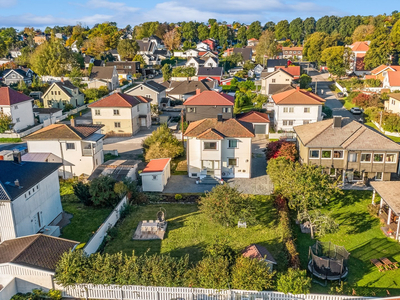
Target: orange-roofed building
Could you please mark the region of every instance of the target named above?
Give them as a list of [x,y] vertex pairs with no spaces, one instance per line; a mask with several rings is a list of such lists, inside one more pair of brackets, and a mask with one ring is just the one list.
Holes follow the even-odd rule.
[[170,168],[170,164],[171,158],[162,158],[160,159],[154,159],[149,162],[140,175],[142,179],[142,187],[144,192],[162,192],[168,181],[171,175]]
[[292,131],[294,126],[317,122],[322,120],[322,108],[325,102],[325,100],[317,95],[297,87],[297,88],[272,95],[271,98],[273,101],[274,109],[274,126],[276,130]]
[[269,132],[269,127],[270,121],[269,116],[268,114],[256,111],[250,111],[250,112],[242,114],[236,115],[237,120],[241,121],[242,122],[251,124],[254,130],[254,133],[257,134],[267,135]]
[[119,93],[115,93],[89,105],[92,113],[92,120],[93,124],[100,124],[104,125],[102,132],[109,135],[121,135],[128,136],[133,135],[142,129],[148,129],[151,125],[151,112],[150,103],[153,99],[146,97],[137,95],[135,96]]
[[292,75],[294,80],[296,80],[300,78],[301,72],[301,67],[299,66],[279,66],[275,67],[275,70],[282,69],[291,75]]
[[303,47],[282,47],[282,50],[283,58],[287,59],[291,59],[296,58],[299,60],[302,60],[303,56]]
[[384,77],[383,84],[383,88],[386,89],[390,89],[391,93],[392,92],[400,90],[400,72],[385,72]]
[[351,49],[354,55],[353,59],[350,64],[350,68],[349,73],[353,73],[359,76],[370,74],[370,71],[365,69],[365,66],[364,59],[369,49],[369,47],[370,41],[362,41],[360,42],[356,42],[351,45],[346,46]]
[[371,75],[367,75],[366,74],[365,79],[378,79],[382,82],[383,82],[388,72],[399,72],[400,70],[400,66],[396,65],[390,65],[392,66],[386,65],[381,65],[371,71]]

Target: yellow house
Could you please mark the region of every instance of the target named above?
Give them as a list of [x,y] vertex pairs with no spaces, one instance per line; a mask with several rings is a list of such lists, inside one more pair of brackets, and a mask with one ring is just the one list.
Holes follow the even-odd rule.
[[393,93],[388,95],[389,96],[389,100],[387,100],[384,102],[385,106],[385,111],[389,111],[388,112],[400,114],[400,93]]
[[64,109],[66,104],[71,104],[74,108],[80,106],[84,105],[84,95],[80,92],[78,88],[73,85],[69,80],[63,80],[60,82],[54,82],[45,93],[43,96],[43,103],[45,108],[51,108],[51,107]]

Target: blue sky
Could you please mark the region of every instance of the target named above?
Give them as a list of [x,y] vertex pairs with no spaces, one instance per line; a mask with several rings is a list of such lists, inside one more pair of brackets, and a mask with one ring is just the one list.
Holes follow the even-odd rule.
[[319,0],[191,0],[182,1],[178,0],[67,0],[62,1],[56,0],[0,0],[0,27],[9,26],[20,28],[27,26],[38,28],[57,25],[74,25],[80,22],[85,25],[91,26],[97,23],[108,21],[116,21],[119,27],[124,27],[128,24],[135,25],[148,21],[173,22],[194,20],[199,21],[206,21],[210,18],[215,18],[219,21],[250,23],[255,20],[259,20],[263,24],[268,21],[276,22],[282,19],[292,20],[297,17],[305,18],[311,16],[318,18],[325,15],[335,15],[342,16],[355,14],[366,15],[389,14],[394,10],[399,10],[398,0],[337,0],[333,1]]

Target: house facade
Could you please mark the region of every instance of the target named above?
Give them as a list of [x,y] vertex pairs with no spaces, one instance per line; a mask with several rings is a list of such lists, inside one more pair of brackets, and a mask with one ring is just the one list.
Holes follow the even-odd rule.
[[132,61],[118,61],[116,62],[108,62],[107,61],[106,66],[116,66],[118,77],[119,80],[123,79],[130,80],[132,79],[134,75],[140,73],[140,62]]
[[259,112],[257,111],[250,111],[250,112],[242,114],[236,115],[237,120],[238,120],[243,123],[248,123],[253,129],[255,135],[267,135],[269,134],[269,130],[270,120],[268,114]]
[[389,89],[391,92],[398,91],[400,90],[400,72],[385,71],[384,73],[383,71],[384,80],[383,78],[382,87],[385,89]]
[[366,74],[370,74],[370,70],[365,70],[365,68],[364,59],[369,49],[370,41],[363,41],[359,42],[356,42],[351,45],[347,46],[351,49],[353,53],[353,57],[351,58],[350,65],[350,69],[347,73],[353,73],[359,76],[362,76]]
[[8,87],[0,87],[0,111],[7,115],[11,116],[13,125],[12,128],[16,133],[28,127],[29,126],[33,126],[35,123],[33,111],[33,99],[26,95],[18,92]]
[[80,92],[78,88],[73,85],[69,80],[63,80],[59,82],[54,82],[43,95],[43,103],[45,108],[57,108],[64,109],[66,105],[72,105],[75,109],[76,107],[84,105],[84,94]]
[[199,55],[199,51],[196,49],[189,49],[185,51],[174,51],[174,56],[177,57],[187,58],[194,57],[198,57]]
[[63,124],[59,123],[50,125],[35,132],[23,138],[27,143],[29,153],[51,153],[63,159],[63,164],[59,169],[59,176],[65,178],[70,178],[74,176],[79,176],[83,174],[90,175],[100,165],[104,162],[103,147],[103,142],[104,136],[101,132],[102,125],[75,125],[75,119],[71,119],[71,124]]
[[385,111],[392,113],[400,114],[400,93],[394,93],[387,96],[389,96],[389,100],[386,100],[384,103]]
[[323,167],[328,174],[333,177],[341,177],[344,182],[351,182],[371,180],[390,180],[392,173],[396,173],[398,169],[398,158],[400,151],[400,145],[399,145],[383,135],[349,118],[335,117],[334,118],[315,123],[294,127],[297,137],[297,145],[301,163],[318,165]]
[[142,187],[144,192],[162,192],[168,181],[171,175],[170,164],[171,158],[162,158],[160,159],[154,159],[149,162],[144,169],[140,175],[142,179]]
[[201,120],[207,118],[216,118],[220,115],[223,120],[229,119],[233,117],[234,97],[233,97],[221,92],[211,91],[206,91],[200,92],[200,89],[196,89],[196,95],[195,95],[187,99],[183,104],[185,108],[186,112],[186,121],[191,122]]
[[166,87],[154,81],[150,80],[151,81],[146,81],[126,91],[125,94],[127,94],[133,96],[142,96],[151,99],[150,104],[155,105],[155,104],[161,107],[161,104],[162,100],[166,98]]
[[[0,216],[0,243],[15,238],[35,234],[52,223],[57,224],[61,219],[61,215],[63,211],[61,203],[59,186],[58,169],[61,164],[55,163],[21,162],[18,156],[15,161],[0,161]],[[60,234],[59,229],[55,234]]]
[[21,68],[17,69],[8,69],[3,71],[3,83],[8,86],[14,84],[18,84],[22,81],[23,81],[29,86],[32,82],[32,80],[35,75],[33,71],[31,69],[27,68]]
[[98,125],[105,125],[102,128],[102,133],[110,135],[135,135],[141,128],[146,129],[150,128],[151,124],[151,112],[150,103],[151,99],[141,96],[134,96],[118,93],[113,94],[89,105],[92,113],[92,123]]
[[303,56],[303,47],[282,47],[282,54],[284,59],[295,59],[302,60]]
[[187,150],[186,148],[187,157],[188,173],[189,177],[202,179],[208,176],[219,178],[251,178],[251,161],[252,157],[251,142],[254,135],[253,130],[235,119],[224,120],[220,118],[213,119],[205,119],[190,123],[184,135],[187,137]]
[[198,70],[197,74],[198,80],[202,80],[204,79],[211,78],[218,81],[218,83],[220,83],[222,79],[223,72],[223,68],[221,67],[199,67]]
[[279,69],[270,73],[268,72],[262,73],[261,78],[261,94],[270,96],[271,95],[284,88],[291,85],[291,84],[293,80],[293,75],[290,74],[283,69]]
[[93,66],[90,76],[90,80],[88,84],[88,88],[98,88],[101,86],[105,86],[111,91],[115,90],[119,86],[118,73],[116,67],[117,66]]

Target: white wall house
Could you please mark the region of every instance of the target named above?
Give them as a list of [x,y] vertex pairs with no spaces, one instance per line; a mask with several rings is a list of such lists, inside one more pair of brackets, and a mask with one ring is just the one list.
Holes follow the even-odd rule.
[[398,91],[400,90],[400,71],[394,72],[383,71],[383,82],[382,84],[384,89],[390,89],[391,92]]
[[171,158],[163,158],[161,159],[154,159],[150,161],[140,175],[142,178],[142,187],[144,192],[162,192],[168,181],[171,175],[170,168],[170,164]]
[[274,113],[274,124],[275,130],[292,131],[294,126],[307,124],[317,122],[322,120],[322,107],[324,104],[325,100],[314,94],[297,88],[270,96],[274,103],[273,109]]
[[14,131],[18,132],[26,128],[35,124],[34,119],[33,108],[32,104],[33,100],[32,98],[7,87],[0,87],[0,112],[1,112],[12,117],[13,129]]
[[90,175],[100,165],[104,162],[103,149],[103,143],[104,135],[100,132],[103,125],[76,125],[73,118],[70,125],[57,123],[53,124],[33,133],[25,138],[28,146],[28,152],[41,153],[51,153],[63,159],[64,163],[59,169],[59,176],[65,178],[69,178],[73,176],[79,176],[83,174]]
[[146,81],[126,91],[125,94],[127,94],[133,96],[143,96],[151,99],[151,103],[152,105],[156,104],[161,107],[161,102],[165,97],[166,99],[166,87],[154,81],[150,80],[151,81]]
[[261,94],[266,95],[271,95],[287,86],[291,84],[293,80],[293,76],[285,71],[281,69],[279,69],[271,73],[268,73],[266,76],[261,78]]
[[[62,165],[58,163],[24,162],[0,161],[0,242],[37,233],[48,225],[57,223],[61,219],[62,207],[60,197],[58,173],[58,168]],[[54,232],[59,234],[59,230]]]
[[205,119],[190,123],[185,133],[187,140],[187,151],[188,173],[189,177],[198,178],[202,179],[207,176],[211,176],[217,178],[251,178],[251,159],[252,154],[251,147],[251,141],[254,136],[253,131],[235,119],[222,120],[222,119]]
[[199,55],[199,51],[196,49],[189,49],[185,51],[174,51],[174,56],[177,57],[187,58],[192,57],[198,57]]

